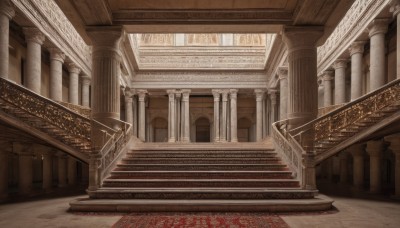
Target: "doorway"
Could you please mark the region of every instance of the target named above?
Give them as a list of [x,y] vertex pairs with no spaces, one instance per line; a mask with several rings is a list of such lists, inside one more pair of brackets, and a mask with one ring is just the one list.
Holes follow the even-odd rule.
[[203,117],[200,118],[195,121],[196,131],[196,142],[210,142],[210,123],[208,119]]

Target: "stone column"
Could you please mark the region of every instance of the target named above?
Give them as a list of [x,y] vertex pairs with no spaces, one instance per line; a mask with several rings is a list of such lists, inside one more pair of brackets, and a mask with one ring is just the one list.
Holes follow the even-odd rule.
[[214,99],[214,142],[219,142],[220,140],[220,131],[219,121],[220,123],[219,116],[219,109],[220,95],[220,91],[218,90],[212,90],[212,92]]
[[69,103],[76,105],[80,104],[79,103],[79,99],[78,95],[79,89],[79,74],[81,70],[75,63],[69,62],[67,65],[67,66],[69,73]]
[[323,27],[311,27],[313,26],[303,27],[285,27],[283,33],[283,38],[288,48],[288,61],[289,65],[288,72],[288,107],[289,129],[292,129],[302,125],[316,118],[318,110],[317,103],[317,54],[317,50],[316,43],[323,34]]
[[45,192],[50,192],[52,188],[53,174],[53,153],[51,149],[46,149],[45,151],[41,151],[43,158],[43,186],[42,186]]
[[334,62],[333,67],[335,71],[335,104],[342,104],[346,102],[346,88],[345,84],[346,84],[345,76],[347,64],[347,60],[341,59],[339,59]]
[[41,92],[41,46],[45,39],[44,35],[39,29],[31,27],[22,28],[27,42],[26,61],[25,76],[24,74],[25,80],[25,84],[27,88],[38,94],[42,93]]
[[370,91],[373,91],[383,86],[385,83],[386,76],[385,71],[386,64],[385,63],[385,34],[388,29],[388,19],[375,19],[370,25],[368,29],[369,30],[370,44]]
[[168,142],[174,142],[176,141],[175,134],[175,95],[176,90],[167,90],[167,92],[169,99],[169,116],[168,127],[169,137]]
[[318,80],[318,108],[322,108],[324,105],[323,106],[324,91],[324,87],[322,81],[323,80]]
[[77,163],[76,159],[70,156],[68,156],[68,185],[72,186],[75,185],[76,185],[77,181],[76,182],[77,176]]
[[[136,95],[134,97],[133,95],[133,135],[137,137],[138,135],[138,100]],[[136,92],[135,90],[135,95],[136,93]]]
[[348,159],[348,155],[347,151],[342,151],[340,155],[340,183],[347,183],[348,171],[348,167],[347,163]]
[[231,126],[230,125],[231,131],[230,129],[231,137],[231,142],[238,142],[237,133],[237,96],[238,90],[236,89],[231,89],[230,92],[230,110],[231,108],[230,115],[231,115],[230,118],[231,118],[230,122]]
[[324,107],[327,107],[332,105],[332,84],[333,76],[334,72],[329,70],[324,72],[323,80],[324,86]]
[[58,158],[58,187],[62,188],[67,186],[67,155],[61,152],[60,152],[57,154]]
[[271,125],[278,120],[277,111],[277,90],[269,90],[268,93],[270,98],[271,106]]
[[133,101],[132,96],[131,89],[127,87],[125,90],[125,114],[126,122],[133,124],[133,112],[132,105]]
[[57,101],[62,101],[62,66],[64,62],[65,58],[65,55],[60,49],[56,48],[51,48],[49,49],[50,55],[50,86],[49,91],[50,99]]
[[182,95],[180,91],[176,91],[175,96],[175,133],[175,137],[176,141],[181,141],[182,137],[181,126],[181,120],[183,116],[181,114],[181,97]]
[[19,194],[23,195],[27,195],[31,194],[32,189],[33,185],[33,157],[32,144],[19,143],[15,143],[14,146],[14,150],[18,153],[19,157],[19,177],[18,182],[19,190]]
[[262,117],[262,105],[263,99],[265,92],[265,90],[259,89],[255,89],[254,92],[256,96],[256,141],[258,142],[262,141],[262,124],[263,126]]
[[370,157],[370,192],[373,193],[379,193],[381,190],[381,163],[383,151],[383,141],[368,141],[367,144],[366,150]]
[[184,108],[184,112],[183,125],[184,125],[183,132],[183,142],[190,142],[190,122],[189,103],[189,95],[191,91],[192,90],[182,90],[183,97],[182,98]]
[[287,118],[287,112],[288,92],[288,82],[287,78],[288,74],[288,68],[284,66],[280,66],[282,67],[279,67],[277,72],[279,77],[280,89],[280,120],[288,119]]
[[10,142],[5,141],[1,141],[0,144],[1,149],[0,150],[0,202],[4,199],[8,197],[8,172],[9,166],[8,168],[9,156],[10,152],[13,148],[12,149],[13,144]]
[[393,134],[395,135],[386,136],[384,140],[390,142],[390,149],[395,156],[395,193],[394,197],[396,198],[400,198],[400,134]]
[[82,83],[82,106],[89,107],[90,107],[90,92],[89,90],[91,79],[90,77],[86,75],[82,75],[81,77]]
[[145,90],[138,90],[137,92],[138,96],[139,108],[138,129],[138,138],[144,142],[145,142],[145,133],[146,133],[145,129],[146,125],[145,120],[145,98],[147,91]]
[[349,148],[349,150],[353,157],[353,185],[356,190],[361,190],[363,189],[364,179],[364,146],[360,144],[355,144]]
[[400,15],[399,17],[400,9],[400,0],[392,0],[390,10],[393,14],[393,15],[396,19],[396,29],[397,33],[396,38],[396,48],[397,46],[396,54],[397,52],[396,59],[396,71],[397,79],[400,79]]
[[362,96],[362,90],[363,68],[363,57],[365,41],[356,41],[350,46],[349,50],[351,58],[351,100],[354,100]]
[[122,27],[118,26],[91,26],[87,28],[87,33],[91,40],[93,45],[92,52],[92,88],[91,92],[92,106],[92,118],[113,128],[118,127],[119,126],[113,126],[115,122],[115,119],[120,120],[120,83],[119,74],[121,58],[121,54],[119,46],[122,34]]
[[222,123],[220,135],[220,141],[222,142],[226,142],[227,140],[227,110],[228,92],[230,91],[226,90],[223,90],[222,93],[222,114],[221,112]]
[[10,2],[10,0],[0,0],[0,55],[0,77],[3,78],[8,78],[9,76],[9,24],[10,20],[14,17],[15,13],[14,9]]

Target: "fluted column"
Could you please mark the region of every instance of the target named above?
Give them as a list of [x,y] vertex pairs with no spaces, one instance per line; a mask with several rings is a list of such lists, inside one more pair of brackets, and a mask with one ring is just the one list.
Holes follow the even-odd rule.
[[91,81],[91,78],[89,76],[85,75],[83,75],[82,77],[81,75],[82,83],[82,102],[82,106],[89,107],[90,105],[90,93],[89,89]]
[[396,19],[396,33],[397,31],[396,40],[396,58],[396,71],[397,79],[400,79],[400,15],[399,17],[400,9],[400,0],[392,0],[390,10],[393,14],[393,15]]
[[351,58],[351,100],[354,100],[362,96],[362,89],[363,67],[363,57],[365,41],[357,41],[353,43],[349,49],[350,54]]
[[289,128],[294,128],[304,124],[317,117],[317,94],[317,52],[316,43],[323,33],[323,27],[285,27],[283,34],[284,41],[288,48],[288,61],[289,65],[288,74],[288,118],[292,120],[289,121]]
[[131,89],[127,87],[125,91],[125,114],[126,122],[133,124],[133,112],[132,105],[133,101],[132,96]]
[[62,188],[67,186],[67,155],[61,152],[60,152],[57,154],[58,158],[58,187]]
[[347,160],[348,162],[348,155],[347,151],[342,151],[340,155],[340,182],[343,183],[347,183],[348,171]]
[[175,134],[175,95],[176,90],[167,90],[167,92],[169,99],[169,116],[168,127],[169,137],[168,142],[174,142],[176,141]]
[[280,89],[280,120],[288,119],[287,118],[287,112],[288,92],[288,82],[287,78],[288,74],[288,68],[284,66],[280,66],[282,67],[279,67],[277,72],[279,77]]
[[364,179],[364,146],[360,144],[355,144],[349,148],[349,152],[352,154],[353,158],[353,185],[356,190],[361,190],[363,189]]
[[182,95],[183,95],[182,99],[184,108],[184,113],[183,124],[184,126],[183,131],[184,129],[183,136],[183,142],[189,142],[190,140],[190,122],[189,103],[189,97],[191,90],[182,90]]
[[386,68],[385,60],[386,56],[385,55],[385,34],[388,29],[388,19],[375,19],[368,28],[369,32],[370,42],[370,91],[376,90],[381,87],[385,84],[385,66]]
[[346,83],[345,76],[347,64],[347,60],[341,59],[339,59],[334,62],[333,67],[335,71],[335,104],[341,104],[346,102]]
[[43,174],[42,172],[43,177],[43,181],[42,186],[45,192],[47,192],[51,191],[52,187],[53,175],[53,154],[52,150],[48,149],[44,151],[41,151],[42,157],[43,155]]
[[238,90],[236,89],[231,89],[230,92],[230,110],[231,108],[230,115],[231,115],[230,118],[231,118],[230,122],[231,126],[230,125],[231,131],[230,129],[231,137],[231,142],[238,142],[237,133],[237,96]]
[[27,27],[23,29],[27,43],[26,61],[25,84],[26,87],[31,90],[38,94],[42,93],[41,92],[41,46],[45,39],[44,35],[39,29],[31,27]]
[[77,173],[77,163],[76,159],[70,156],[68,156],[68,185],[72,186],[75,185],[76,185]]
[[329,70],[328,71],[324,71],[323,79],[324,87],[324,107],[327,107],[332,105],[332,84],[333,76],[334,72]]
[[56,48],[51,48],[49,49],[50,55],[50,86],[49,91],[50,99],[57,101],[62,101],[62,67],[65,59],[65,55],[60,49]]
[[33,157],[32,144],[19,143],[15,143],[14,146],[14,150],[18,153],[19,157],[19,178],[18,180],[19,194],[23,195],[27,195],[31,194],[32,189],[33,185],[33,160],[32,162]]
[[394,197],[396,198],[400,198],[400,134],[393,134],[395,135],[386,136],[384,140],[390,142],[390,149],[394,155],[395,157],[395,193]]
[[9,26],[10,20],[14,17],[15,13],[14,9],[9,0],[0,0],[0,55],[0,77],[3,78],[8,78],[9,76]]
[[8,197],[8,174],[9,166],[8,168],[9,159],[9,155],[13,148],[12,147],[12,142],[2,141],[0,143],[0,202],[4,199]]
[[265,92],[265,90],[259,89],[255,89],[254,91],[256,98],[256,141],[259,142],[262,140],[262,124],[263,126],[262,119],[262,103]]
[[212,90],[212,92],[214,99],[214,142],[219,142],[220,140],[220,130],[219,121],[220,123],[219,115],[219,111],[220,95],[220,91],[218,90]]
[[145,98],[147,91],[145,90],[138,90],[137,92],[138,96],[139,108],[138,129],[138,138],[144,142],[145,140],[145,132],[146,134],[145,127],[146,127],[145,120]]
[[78,95],[79,89],[79,74],[81,70],[75,63],[69,62],[67,65],[67,66],[69,73],[69,103],[76,105],[80,104],[79,103],[79,99]]
[[92,97],[91,95],[92,103],[92,117],[96,120],[112,127],[114,123],[113,119],[120,120],[120,86],[119,71],[121,59],[121,53],[119,47],[122,34],[122,27],[118,26],[95,26],[87,28],[87,33],[91,39],[93,47],[92,52]]
[[220,135],[220,141],[222,142],[226,142],[227,140],[227,110],[228,92],[230,91],[226,90],[223,90],[222,93],[222,114],[221,112],[222,123]]
[[366,150],[370,157],[370,192],[373,193],[379,193],[381,190],[381,163],[383,151],[383,141],[368,141],[367,144]]

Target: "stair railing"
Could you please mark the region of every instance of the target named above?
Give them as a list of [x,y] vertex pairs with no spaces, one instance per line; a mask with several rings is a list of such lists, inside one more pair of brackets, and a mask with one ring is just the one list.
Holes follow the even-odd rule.
[[77,113],[88,118],[92,117],[91,116],[91,108],[79,105],[72,104],[67,102],[63,102],[59,101],[58,103],[59,103],[64,106]]

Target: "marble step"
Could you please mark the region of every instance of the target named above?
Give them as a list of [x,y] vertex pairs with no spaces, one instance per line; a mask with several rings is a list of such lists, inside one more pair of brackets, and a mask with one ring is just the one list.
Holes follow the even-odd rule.
[[126,154],[126,158],[183,158],[187,157],[194,158],[222,158],[226,157],[235,158],[256,158],[263,157],[267,158],[276,156],[276,152],[270,152],[272,151],[264,152],[242,151],[157,151],[135,152],[131,151]]
[[183,170],[187,171],[194,170],[210,170],[208,171],[217,170],[238,170],[236,171],[245,170],[263,170],[267,171],[268,170],[273,171],[284,170],[288,170],[287,166],[283,164],[118,164],[114,171],[138,171],[143,170],[141,171],[148,170],[158,171],[167,170],[178,170],[182,171]]
[[[186,158],[125,158],[121,160],[121,164],[138,164],[142,163],[143,164],[148,163],[171,164],[186,164],[184,163],[199,164],[239,164],[243,163],[243,158],[201,158],[203,157],[197,158],[190,158],[184,157]],[[279,163],[281,160],[277,157],[266,158],[261,156],[260,158],[246,158],[246,163],[251,164],[272,164]]]
[[175,199],[185,199],[189,200],[196,199],[246,199],[250,200],[255,199],[311,199],[319,192],[315,190],[306,190],[293,188],[285,189],[246,188],[232,188],[228,189],[224,188],[109,188],[103,187],[95,191],[88,191],[90,198],[95,199],[162,199],[166,200]]
[[236,188],[240,187],[253,188],[284,188],[299,187],[299,183],[297,180],[287,179],[107,179],[103,181],[103,187],[120,187],[151,188],[157,188],[155,187],[164,188],[194,188],[198,187],[227,188]]
[[107,179],[152,179],[156,178],[161,179],[202,179],[206,178],[211,179],[275,179],[292,179],[292,171],[112,171],[110,177]]

